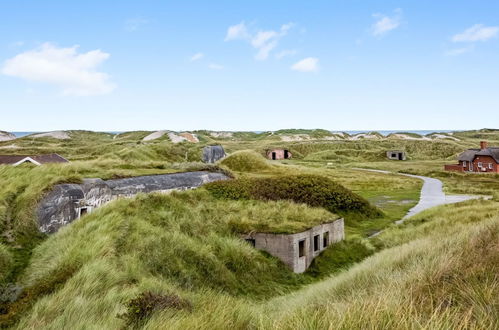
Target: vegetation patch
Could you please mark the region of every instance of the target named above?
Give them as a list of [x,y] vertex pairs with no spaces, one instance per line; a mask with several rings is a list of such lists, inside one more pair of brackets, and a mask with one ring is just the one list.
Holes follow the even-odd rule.
[[236,152],[222,160],[221,164],[227,167],[231,170],[239,172],[256,172],[272,170],[272,167],[262,155],[254,151],[250,150],[245,150]]
[[218,198],[231,199],[247,199],[272,200],[289,200],[299,203],[303,203],[313,207],[322,207],[331,212],[340,214],[350,212],[357,213],[367,217],[377,217],[382,215],[381,211],[373,206],[365,199],[353,193],[341,185],[326,177],[318,175],[294,175],[290,176],[280,176],[260,178],[243,178],[234,180],[214,182],[205,185],[205,188],[214,196]]
[[132,326],[136,327],[142,324],[155,312],[170,309],[168,310],[185,311],[192,311],[192,306],[191,302],[172,293],[168,294],[160,294],[148,291],[131,300],[126,304],[127,312],[119,317],[125,320],[127,326]]

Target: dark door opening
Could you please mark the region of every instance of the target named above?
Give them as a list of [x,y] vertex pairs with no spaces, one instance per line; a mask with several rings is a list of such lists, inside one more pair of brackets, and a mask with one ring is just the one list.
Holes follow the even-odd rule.
[[272,152],[272,160],[276,160],[276,152]]
[[289,151],[288,150],[284,150],[284,158],[287,159],[289,158]]
[[329,244],[329,232],[325,232],[323,235],[323,246],[324,248],[328,246]]
[[300,242],[299,240],[299,257],[301,257],[305,256],[305,240],[301,240]]
[[81,217],[88,213],[88,209],[85,207],[81,208],[80,209],[80,217]]
[[320,236],[319,235],[315,235],[313,240],[314,250],[314,251],[318,251],[320,249],[319,238]]
[[398,159],[401,160],[403,160],[403,153],[399,153],[398,155]]

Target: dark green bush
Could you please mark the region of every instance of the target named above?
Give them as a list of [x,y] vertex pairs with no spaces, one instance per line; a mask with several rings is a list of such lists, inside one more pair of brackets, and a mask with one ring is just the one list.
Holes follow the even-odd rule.
[[381,211],[370,205],[368,201],[328,178],[317,175],[294,175],[292,176],[284,176],[261,178],[250,178],[215,182],[205,185],[206,189],[214,196],[218,198],[231,199],[285,200],[291,200],[297,203],[303,203],[315,207],[322,207],[333,213],[355,212],[370,217],[381,216]]
[[151,292],[145,292],[127,303],[127,312],[123,315],[119,316],[125,320],[128,326],[138,326],[146,320],[156,311],[164,310],[168,309],[192,311],[192,305],[189,301],[174,294],[170,294],[164,295]]

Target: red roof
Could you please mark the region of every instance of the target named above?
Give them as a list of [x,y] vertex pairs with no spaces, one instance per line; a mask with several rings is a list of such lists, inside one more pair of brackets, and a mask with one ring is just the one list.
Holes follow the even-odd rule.
[[0,164],[15,164],[27,158],[29,158],[36,162],[40,164],[53,163],[64,163],[68,162],[68,160],[59,155],[54,153],[55,154],[35,155],[0,155]]

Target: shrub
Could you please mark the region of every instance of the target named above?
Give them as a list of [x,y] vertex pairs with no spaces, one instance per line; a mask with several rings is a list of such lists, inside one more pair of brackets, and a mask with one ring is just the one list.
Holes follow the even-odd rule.
[[164,295],[148,291],[143,293],[139,296],[131,300],[127,304],[127,312],[119,317],[124,318],[128,326],[133,325],[139,325],[149,318],[154,312],[168,309],[192,311],[192,305],[189,301],[174,294],[168,294]]
[[325,177],[317,175],[294,175],[290,176],[284,176],[261,178],[249,178],[226,181],[213,182],[204,186],[215,198],[236,199],[282,200],[291,200],[297,203],[303,203],[313,207],[322,207],[333,213],[355,212],[368,216],[379,216],[382,214],[380,210],[370,205],[368,201],[352,192],[341,185]]
[[268,164],[266,160],[263,156],[256,152],[251,150],[244,150],[236,152],[222,160],[221,164],[226,166],[231,170],[241,172],[255,172],[259,171],[272,170],[272,165]]
[[13,266],[13,259],[10,252],[8,250],[4,245],[0,243],[0,284],[2,283],[9,274],[12,266]]

